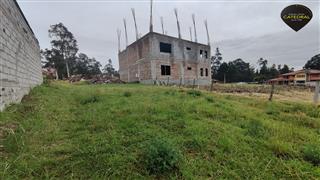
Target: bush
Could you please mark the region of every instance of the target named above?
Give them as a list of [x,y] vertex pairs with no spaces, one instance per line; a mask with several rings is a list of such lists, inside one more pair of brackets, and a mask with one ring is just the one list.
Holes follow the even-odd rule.
[[195,90],[190,90],[186,92],[188,93],[186,94],[188,94],[195,97],[197,96],[201,96],[202,92],[201,94],[201,91]]
[[310,162],[315,165],[320,165],[320,146],[318,145],[308,145],[304,147],[303,151],[303,155],[305,160]]
[[261,122],[257,120],[254,120],[250,121],[250,122],[247,127],[247,134],[254,137],[264,137],[265,133],[265,129]]
[[99,101],[99,99],[97,95],[93,95],[91,96],[86,98],[80,101],[80,104],[84,105],[92,103],[95,103]]
[[128,97],[132,96],[132,93],[127,91],[122,94],[126,97]]
[[218,148],[222,150],[222,151],[226,153],[230,153],[232,149],[233,144],[231,140],[226,137],[220,137],[217,142],[217,144]]
[[215,101],[214,100],[213,97],[208,97],[210,96],[206,97],[206,100],[211,103]]
[[192,140],[187,140],[184,144],[185,148],[186,148],[191,151],[200,151],[202,150],[205,143],[203,139],[197,138],[193,137],[195,138],[190,139]]
[[272,140],[270,144],[268,144],[269,149],[273,151],[272,152],[278,157],[281,158],[285,158],[285,159],[294,157],[295,155],[295,153],[290,145],[291,144],[289,144],[285,142],[274,139],[275,140]]
[[150,141],[152,142],[147,146],[144,159],[145,164],[147,171],[151,174],[159,175],[167,172],[171,172],[174,171],[178,169],[178,164],[180,160],[180,153],[170,144],[166,141],[162,140],[155,139],[157,140]]

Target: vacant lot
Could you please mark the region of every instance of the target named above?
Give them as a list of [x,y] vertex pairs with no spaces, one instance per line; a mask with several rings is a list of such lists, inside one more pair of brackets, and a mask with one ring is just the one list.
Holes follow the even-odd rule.
[[291,179],[320,179],[320,109],[311,104],[290,102],[269,102],[261,98],[243,97],[168,87],[162,87],[138,85],[72,85],[60,82],[35,88],[29,96],[25,97],[22,104],[12,106],[0,115],[0,179],[14,178],[84,178],[157,178],[194,179],[198,178],[229,179],[277,179],[282,178]]

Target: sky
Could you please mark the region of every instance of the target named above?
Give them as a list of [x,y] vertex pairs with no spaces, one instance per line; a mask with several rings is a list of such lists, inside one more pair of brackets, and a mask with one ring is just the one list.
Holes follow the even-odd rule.
[[[320,53],[320,1],[282,1],[278,0],[262,1],[248,0],[244,1],[184,0],[177,1],[165,0],[154,0],[153,12],[154,31],[161,32],[160,16],[164,18],[164,27],[168,35],[178,37],[176,21],[174,14],[174,8],[178,9],[182,38],[190,40],[189,28],[192,24],[192,16],[194,12],[196,19],[196,27],[198,42],[207,44],[207,39],[204,22],[207,18],[211,43],[211,51],[213,55],[218,46],[225,62],[231,61],[240,58],[256,67],[258,66],[257,61],[260,57],[267,59],[270,64],[286,64],[299,70],[313,56]],[[125,49],[123,18],[126,18],[128,31],[129,44],[135,41],[135,33],[133,20],[130,8],[135,8],[139,34],[144,35],[149,31],[150,0],[137,0],[133,1],[123,0],[17,0],[36,36],[42,49],[50,48],[50,39],[47,33],[50,25],[62,22],[74,35],[78,42],[79,52],[85,53],[90,57],[94,57],[104,65],[106,64],[108,59],[112,60],[115,68],[118,69],[118,48],[116,32],[118,28],[122,30],[121,48]],[[280,14],[283,9],[291,4],[301,4],[307,6],[313,13],[313,17],[309,23],[299,31],[295,32],[282,21]]]

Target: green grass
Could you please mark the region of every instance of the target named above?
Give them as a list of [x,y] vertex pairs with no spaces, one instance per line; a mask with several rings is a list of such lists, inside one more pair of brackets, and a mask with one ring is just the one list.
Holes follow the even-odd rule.
[[30,95],[25,97],[21,104],[11,106],[4,112],[0,113],[0,179],[18,179],[25,178],[48,179],[53,178],[80,179],[100,179],[104,178],[129,179],[154,178],[195,179],[320,179],[320,117],[319,108],[310,104],[281,102],[227,95],[211,94],[209,92],[168,87],[149,86],[136,84],[122,85],[72,85],[65,83],[59,82],[35,88]]

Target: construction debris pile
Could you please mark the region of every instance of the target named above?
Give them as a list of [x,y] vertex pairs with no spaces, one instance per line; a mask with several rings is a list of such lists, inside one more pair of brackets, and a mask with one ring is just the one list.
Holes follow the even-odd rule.
[[69,78],[69,82],[72,83],[78,82],[81,81],[86,82],[90,84],[100,84],[117,83],[125,83],[119,79],[119,77],[112,76],[104,74],[99,74],[101,75],[83,76],[85,75],[74,75]]

